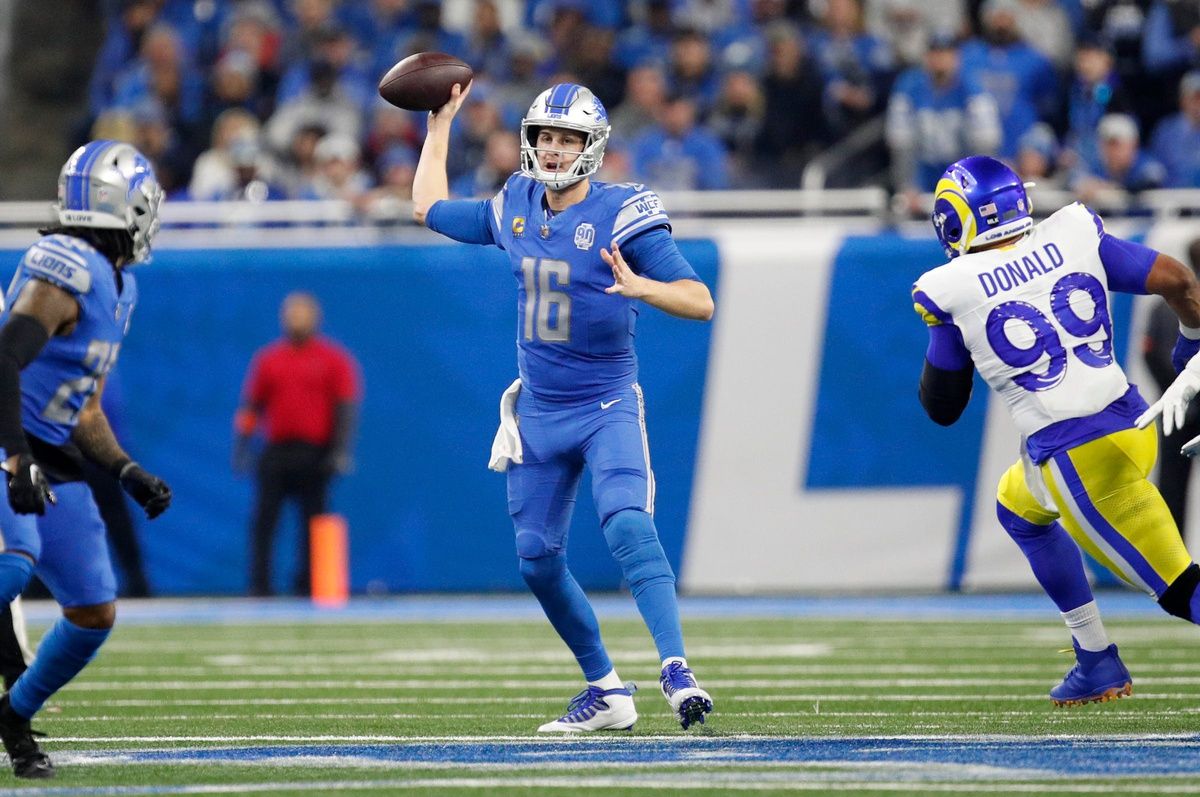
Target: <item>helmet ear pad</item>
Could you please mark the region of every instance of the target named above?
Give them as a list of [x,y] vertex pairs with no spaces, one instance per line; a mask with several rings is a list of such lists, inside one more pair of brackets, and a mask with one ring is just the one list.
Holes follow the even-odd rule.
[[963,232],[963,226],[957,212],[949,201],[944,198],[938,198],[935,202],[932,217],[932,221],[939,238],[944,244],[956,244],[961,240]]

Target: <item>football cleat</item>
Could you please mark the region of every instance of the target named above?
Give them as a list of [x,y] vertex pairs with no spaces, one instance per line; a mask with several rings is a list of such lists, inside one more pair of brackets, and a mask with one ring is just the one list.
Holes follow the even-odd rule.
[[1095,702],[1105,702],[1132,694],[1132,677],[1119,657],[1116,645],[1111,645],[1103,651],[1095,652],[1083,650],[1072,640],[1077,661],[1075,665],[1066,675],[1061,683],[1050,691],[1051,700],[1057,707],[1069,707]]
[[35,739],[28,720],[15,713],[11,708],[8,693],[0,699],[0,738],[9,757],[15,775],[20,778],[37,779],[55,778],[56,771],[48,756],[41,751]]
[[685,731],[695,722],[705,723],[705,715],[713,711],[713,703],[708,693],[699,687],[692,671],[679,661],[671,661],[662,671],[660,678],[661,691],[668,701]]
[[573,698],[563,716],[538,728],[538,733],[569,733],[605,730],[630,730],[638,718],[632,696],[636,689],[634,683],[626,683],[624,687],[605,690],[590,685]]

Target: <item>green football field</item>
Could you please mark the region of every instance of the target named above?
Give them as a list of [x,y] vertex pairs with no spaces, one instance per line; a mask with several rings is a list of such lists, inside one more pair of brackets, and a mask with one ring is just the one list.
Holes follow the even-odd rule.
[[[573,661],[548,626],[521,599],[447,600],[454,610],[445,613],[436,597],[393,602],[344,613],[312,612],[295,604],[260,612],[247,601],[229,613],[200,602],[130,610],[97,660],[34,721],[60,773],[54,782],[0,781],[0,794],[110,795],[161,794],[633,794],[637,793],[1040,794],[1174,794],[1200,791],[1200,629],[1152,613],[1153,604],[1108,623],[1135,678],[1133,698],[1074,709],[1054,709],[1045,694],[1070,665],[1066,635],[1045,598],[972,599],[966,612],[952,598],[861,601],[848,609],[838,601],[685,601],[690,662],[715,699],[716,711],[704,727],[683,733],[657,689],[657,659],[628,597],[598,603],[605,637],[623,678],[639,683],[639,720],[634,731],[567,739],[537,737],[536,726],[560,714],[582,683]],[[33,607],[35,639],[49,616],[49,607]]]

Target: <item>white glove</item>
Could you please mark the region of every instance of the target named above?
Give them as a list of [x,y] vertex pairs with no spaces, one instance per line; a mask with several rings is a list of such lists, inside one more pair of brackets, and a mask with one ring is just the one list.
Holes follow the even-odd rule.
[[1139,429],[1147,427],[1160,413],[1163,417],[1163,433],[1168,436],[1183,425],[1189,403],[1200,391],[1200,354],[1190,360],[1184,369],[1164,392],[1161,398],[1152,405],[1137,419],[1136,424]]

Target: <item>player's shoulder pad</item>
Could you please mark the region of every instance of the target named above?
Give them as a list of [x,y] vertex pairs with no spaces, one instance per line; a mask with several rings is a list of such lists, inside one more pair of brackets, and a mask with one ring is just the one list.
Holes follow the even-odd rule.
[[944,307],[945,301],[942,295],[949,286],[945,285],[946,265],[924,273],[912,287],[912,297],[914,310],[928,326],[937,326],[943,324],[953,324],[953,317]]
[[610,185],[607,189],[617,207],[611,240],[618,245],[639,232],[655,226],[666,226],[670,229],[670,220],[659,196],[652,190],[639,183],[623,183]]
[[491,200],[491,209],[497,228],[502,228],[502,222],[506,206],[517,208],[521,208],[523,199],[527,200],[532,193],[533,188],[537,185],[535,181],[518,171],[511,174],[506,180],[504,184]]
[[1060,230],[1087,239],[1094,239],[1097,243],[1106,233],[1101,217],[1081,202],[1076,201],[1065,206],[1042,222],[1040,226],[1050,229]]
[[92,288],[92,271],[102,263],[108,263],[102,254],[85,242],[71,236],[61,235],[48,235],[41,239],[27,250],[21,262],[21,268],[30,275],[47,281],[77,295],[87,294]]

